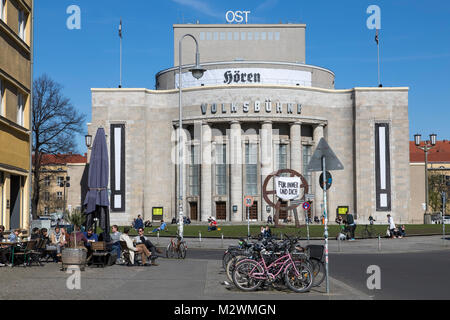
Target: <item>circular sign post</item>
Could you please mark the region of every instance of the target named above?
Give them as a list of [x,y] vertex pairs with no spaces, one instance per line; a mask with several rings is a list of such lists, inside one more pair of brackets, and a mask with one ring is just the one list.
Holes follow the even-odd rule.
[[309,222],[308,211],[310,208],[310,203],[307,201],[305,201],[302,205],[302,207],[305,211],[305,220],[307,228],[307,239],[309,245],[310,236],[309,238]]
[[244,199],[244,205],[245,205],[247,209],[247,213],[248,229],[248,240],[250,237],[250,232],[249,211],[250,207],[252,207],[254,202],[254,198],[251,196],[246,196]]
[[[329,190],[332,184],[332,177],[329,171],[326,171],[326,190]],[[319,183],[321,188],[324,189],[324,181],[323,177],[324,175],[322,172],[319,178]]]

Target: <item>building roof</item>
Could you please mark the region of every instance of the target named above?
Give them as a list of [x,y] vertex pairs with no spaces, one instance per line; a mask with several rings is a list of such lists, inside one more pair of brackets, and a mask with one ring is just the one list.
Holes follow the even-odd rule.
[[[85,153],[84,155],[76,154],[68,153],[70,154],[55,154],[57,155],[49,154],[44,154],[42,157],[42,161],[41,165],[63,165],[71,163],[87,163],[87,154]],[[34,156],[33,154],[33,158],[34,160]]]
[[[446,140],[441,141],[436,141],[436,145],[428,153],[428,162],[445,163],[450,163],[450,141]],[[410,162],[425,162],[425,153],[421,150],[416,147],[414,141],[410,141]],[[424,144],[422,141],[422,147]]]

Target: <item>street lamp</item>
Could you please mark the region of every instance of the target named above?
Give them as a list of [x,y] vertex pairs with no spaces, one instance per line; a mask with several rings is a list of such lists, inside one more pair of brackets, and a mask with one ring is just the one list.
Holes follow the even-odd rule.
[[178,137],[179,159],[179,226],[178,230],[180,238],[183,238],[183,173],[183,154],[182,131],[183,130],[182,123],[182,40],[186,37],[191,37],[195,41],[196,47],[196,55],[195,66],[189,70],[192,74],[195,79],[200,79],[203,75],[206,70],[200,66],[200,56],[197,39],[193,35],[189,34],[185,34],[180,38],[179,43],[179,84],[178,82],[179,90],[179,130]]
[[67,213],[66,212],[67,207],[66,194],[66,187],[69,188],[70,186],[70,176],[67,176],[61,180],[59,186],[64,188],[64,196],[63,200],[64,202],[64,207],[63,214]]
[[425,155],[425,213],[429,212],[428,211],[428,175],[427,171],[428,167],[428,151],[432,149],[436,144],[436,140],[437,136],[436,134],[431,134],[429,135],[430,139],[429,141],[424,141],[424,145],[420,147],[421,141],[421,135],[419,134],[415,134],[414,137],[414,141],[417,148],[423,151],[424,151]]
[[90,149],[92,145],[92,135],[88,135],[90,134],[86,135],[85,136],[85,143],[87,148]]

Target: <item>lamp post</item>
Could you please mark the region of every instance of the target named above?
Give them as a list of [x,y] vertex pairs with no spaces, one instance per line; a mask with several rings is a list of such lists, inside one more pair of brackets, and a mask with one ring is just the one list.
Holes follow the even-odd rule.
[[425,155],[425,215],[428,211],[428,171],[427,173],[428,165],[428,151],[432,149],[436,144],[436,140],[437,136],[436,134],[431,134],[429,135],[430,139],[429,141],[424,141],[424,145],[420,147],[421,141],[421,135],[419,134],[415,134],[414,137],[415,144],[417,148],[423,151],[424,151]]
[[182,122],[182,40],[186,37],[191,37],[195,41],[196,47],[196,55],[195,66],[189,70],[192,74],[194,78],[199,79],[201,78],[206,70],[200,66],[200,56],[197,39],[193,35],[189,34],[185,34],[180,38],[179,43],[179,77],[178,81],[179,91],[179,129],[178,138],[179,160],[179,223],[178,232],[180,237],[183,238],[183,152],[182,129],[183,131]]

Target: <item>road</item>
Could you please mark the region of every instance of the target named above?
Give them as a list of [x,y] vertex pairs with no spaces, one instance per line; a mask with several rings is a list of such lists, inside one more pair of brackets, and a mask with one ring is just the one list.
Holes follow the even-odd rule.
[[[450,252],[442,250],[428,252],[406,253],[366,254],[330,254],[330,276],[366,294],[374,299],[450,299]],[[367,274],[367,268],[372,265],[380,266],[381,276],[381,290],[368,290],[366,282],[371,274]],[[191,249],[187,257],[198,259],[222,259],[223,250],[204,250]]]

